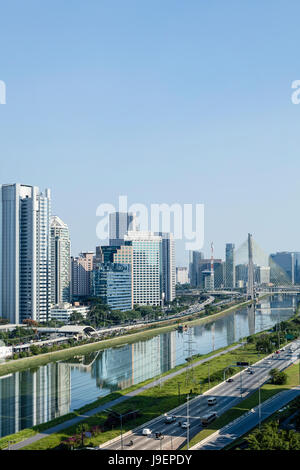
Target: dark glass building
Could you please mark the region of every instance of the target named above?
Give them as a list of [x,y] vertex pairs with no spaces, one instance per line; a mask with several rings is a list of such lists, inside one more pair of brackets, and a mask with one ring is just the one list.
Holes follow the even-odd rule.
[[235,245],[231,243],[227,243],[226,246],[226,251],[225,256],[226,254],[225,267],[225,288],[228,288],[233,289],[236,287],[235,272]]
[[111,309],[124,311],[132,309],[132,272],[130,264],[125,264],[106,262],[97,266],[92,273],[92,291],[94,296],[102,299]]
[[[275,254],[271,254],[269,260],[271,271],[271,282],[278,285],[279,284],[285,285],[286,284],[295,284],[295,267],[294,252],[278,252]],[[297,267],[298,270],[298,264]]]

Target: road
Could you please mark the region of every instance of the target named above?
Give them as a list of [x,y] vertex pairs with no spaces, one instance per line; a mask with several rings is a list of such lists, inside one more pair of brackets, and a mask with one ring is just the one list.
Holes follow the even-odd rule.
[[237,439],[245,434],[258,425],[260,420],[259,416],[261,416],[261,422],[273,414],[292,400],[299,396],[300,392],[300,386],[296,387],[279,393],[261,404],[260,413],[258,406],[241,417],[218,431],[191,448],[191,450],[220,450],[233,442]]
[[[188,441],[202,429],[200,418],[210,410],[216,411],[219,416],[240,402],[257,389],[269,379],[269,373],[271,369],[276,368],[280,370],[284,369],[296,361],[300,346],[300,341],[293,341],[295,350],[292,354],[287,346],[279,355],[273,354],[251,366],[254,373],[250,374],[244,369],[233,377],[233,383],[223,382],[207,392],[189,401],[189,412],[187,412],[187,404],[182,405],[168,413],[176,417],[176,422],[171,424],[166,424],[164,414],[151,422],[146,423],[125,435],[103,445],[100,447],[110,450],[120,450],[123,446],[123,450],[175,450]],[[216,397],[218,403],[212,407],[207,404],[208,397]],[[188,429],[182,429],[177,422],[189,421],[190,425]],[[152,432],[151,436],[142,436],[142,430],[149,427]],[[154,438],[156,432],[161,432],[164,437],[161,441]],[[134,446],[127,446],[132,439]]]

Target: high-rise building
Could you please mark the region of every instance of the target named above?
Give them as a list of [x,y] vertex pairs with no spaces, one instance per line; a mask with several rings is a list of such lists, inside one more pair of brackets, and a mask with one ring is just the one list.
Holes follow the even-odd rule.
[[227,243],[226,245],[225,270],[225,288],[229,288],[231,289],[235,288],[236,284],[235,277],[235,245],[231,243]]
[[295,261],[295,257],[293,252],[278,252],[275,254],[271,254],[269,260],[270,267],[271,269],[270,274],[271,282],[275,284],[295,284]]
[[235,269],[236,277],[236,287],[242,287],[246,286],[248,279],[248,264],[246,263],[242,264],[240,264],[236,265]]
[[200,261],[204,259],[204,255],[202,252],[198,251],[190,251],[189,253],[190,257],[189,266],[189,273],[190,283],[192,287],[196,287],[200,285],[201,282],[199,276],[199,271]]
[[109,262],[112,263],[123,264],[130,265],[131,278],[131,287],[132,289],[131,298],[133,298],[133,252],[132,243],[129,241],[124,241],[124,245],[116,246],[102,246],[96,247],[96,254],[97,260],[103,260],[100,262],[94,262],[94,269],[101,264]]
[[71,258],[71,278],[72,294],[72,298],[75,298],[83,296],[91,296],[91,273],[94,267],[94,252],[88,252],[90,251],[81,253],[77,258]]
[[187,267],[176,267],[176,283],[179,284],[185,284],[189,283],[188,272],[188,271]]
[[214,259],[214,288],[217,289],[224,288],[224,275],[225,263],[220,259]]
[[51,300],[52,304],[56,304],[64,302],[69,302],[71,297],[70,294],[70,280],[71,276],[70,267],[70,239],[68,226],[57,216],[53,216],[51,219]]
[[299,285],[300,283],[300,253],[298,252],[294,252],[294,280],[295,284]]
[[161,252],[162,238],[156,235],[152,232],[136,231],[128,231],[127,235],[124,236],[124,241],[132,241],[133,255],[133,303],[140,305],[161,305],[162,283],[162,263]]
[[202,276],[201,282],[202,288],[208,291],[213,291],[215,287],[214,284],[214,272],[213,272],[209,269],[207,270],[203,270],[201,273],[201,278]]
[[269,284],[270,282],[270,267],[268,266],[255,266],[254,269],[254,279],[257,284],[262,285]]
[[109,245],[120,245],[124,243],[124,238],[125,234],[129,231],[134,231],[137,229],[136,220],[136,213],[118,212],[113,213],[109,214]]
[[106,304],[114,310],[126,311],[131,310],[133,306],[132,301],[132,276],[131,265],[107,262],[98,265],[92,272],[92,295],[101,298],[105,304]]
[[[195,274],[196,284],[194,284],[195,287],[199,287],[201,289],[207,289],[207,284],[208,280],[204,281],[208,274],[207,272],[211,272],[211,259],[206,259],[197,257],[196,260]],[[211,291],[213,285],[215,289],[216,288],[221,288],[223,284],[223,264],[221,259],[214,259],[214,271],[210,277],[209,283],[210,281],[209,287]],[[206,286],[204,285],[206,281]],[[205,274],[202,273],[205,271]],[[196,253],[198,252],[193,252]]]
[[42,322],[47,320],[49,314],[51,298],[51,258],[50,225],[51,205],[50,190],[46,189],[44,194],[40,192],[38,187],[19,184],[5,184],[0,187],[0,313],[2,317],[8,318],[11,323],[21,323],[26,319],[31,319]]
[[100,246],[96,246],[96,252],[93,261],[94,268],[99,264],[103,263],[104,260],[103,259],[102,247]]
[[164,293],[164,297],[165,301],[170,302],[174,300],[176,295],[176,289],[175,291],[176,281],[176,277],[175,254],[175,244],[173,234],[164,232],[159,232],[155,234],[161,237],[162,241],[161,249],[162,263],[162,292]]

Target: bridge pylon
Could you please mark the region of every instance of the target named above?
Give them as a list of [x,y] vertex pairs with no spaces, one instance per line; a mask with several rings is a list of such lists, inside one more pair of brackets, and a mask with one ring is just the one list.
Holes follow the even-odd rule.
[[253,245],[252,234],[249,233],[248,236],[248,277],[247,292],[248,298],[254,299],[254,275],[253,254]]

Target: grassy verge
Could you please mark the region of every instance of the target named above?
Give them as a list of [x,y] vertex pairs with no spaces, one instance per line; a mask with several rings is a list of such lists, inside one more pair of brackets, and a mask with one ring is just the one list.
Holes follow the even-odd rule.
[[[258,405],[259,403],[259,399],[258,390],[239,404],[229,410],[217,419],[191,439],[190,444],[190,448],[199,442],[231,422]],[[299,384],[299,364],[294,364],[285,370],[288,377],[286,385],[274,385],[267,383],[261,389],[261,402],[263,402],[280,392],[291,388]],[[182,448],[186,449],[186,445]]]

